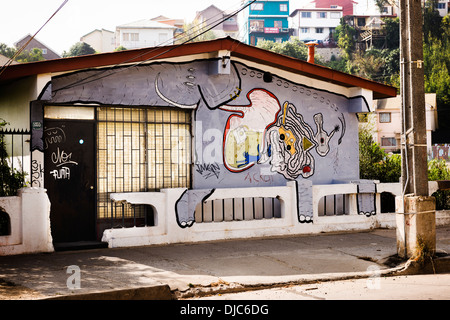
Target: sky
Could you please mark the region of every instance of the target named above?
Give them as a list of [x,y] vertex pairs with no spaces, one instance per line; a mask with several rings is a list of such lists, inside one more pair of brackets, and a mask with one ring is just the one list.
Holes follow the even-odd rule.
[[[194,18],[197,11],[201,11],[213,4],[222,10],[237,10],[241,5],[242,0],[122,0],[69,0],[64,6],[35,37],[47,46],[61,55],[65,51],[69,51],[70,47],[79,41],[82,36],[96,29],[104,29],[115,31],[115,26],[144,19],[150,19],[162,15],[170,18],[183,19],[187,22],[191,22]],[[34,35],[64,2],[63,0],[28,0],[14,1],[0,0],[0,43],[4,43],[11,47],[28,34]],[[312,0],[290,0],[290,12],[307,4]]]

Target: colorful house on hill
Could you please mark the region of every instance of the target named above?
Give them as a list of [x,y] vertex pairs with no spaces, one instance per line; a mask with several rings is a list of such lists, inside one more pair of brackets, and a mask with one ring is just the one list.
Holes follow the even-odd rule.
[[0,80],[0,115],[8,115],[11,126],[30,128],[31,168],[29,174],[31,187],[46,189],[50,204],[51,237],[54,244],[81,241],[104,241],[111,247],[287,234],[333,230],[343,225],[326,219],[334,198],[334,214],[338,209],[344,216],[359,209],[345,227],[352,227],[356,220],[367,225],[376,213],[374,195],[382,189],[374,184],[359,180],[357,112],[368,112],[373,99],[396,97],[396,89],[388,86],[243,44],[229,37],[206,42],[123,51],[10,66],[2,74]]
[[253,2],[243,11],[242,20],[245,24],[244,29],[242,30],[244,42],[251,45],[256,46],[259,41],[267,40],[277,42],[288,41],[293,32],[289,28],[289,24],[288,20],[289,16],[289,1],[284,1],[276,0],[274,1],[259,1]]

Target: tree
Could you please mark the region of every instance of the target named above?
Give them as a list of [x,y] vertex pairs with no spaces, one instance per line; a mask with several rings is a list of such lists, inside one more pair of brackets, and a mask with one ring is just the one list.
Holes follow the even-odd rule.
[[355,41],[356,34],[356,30],[345,22],[344,18],[341,18],[340,23],[341,24],[336,27],[334,36],[338,46],[343,52],[343,59],[350,60],[356,48],[356,39]]
[[399,182],[401,175],[401,156],[398,154],[387,154],[373,139],[371,131],[366,128],[360,128],[359,135],[359,145],[360,167],[360,179],[378,180],[385,183],[392,182]]
[[63,57],[70,57],[87,55],[96,53],[94,49],[88,44],[84,42],[78,42],[70,48],[69,52],[64,51],[63,53]]
[[384,27],[383,27],[386,33],[386,48],[394,50],[399,49],[400,45],[400,21],[398,17],[394,19],[392,18],[387,18],[383,19],[384,23]]
[[192,39],[187,42],[196,42],[212,40],[217,38],[217,37],[213,30],[210,30],[206,31],[207,27],[205,23],[197,23],[197,21],[194,21],[194,22],[187,24],[184,25],[184,33],[182,34],[182,38],[178,39],[177,38],[177,42],[183,43],[190,39]]
[[16,61],[20,63],[25,62],[31,62],[42,61],[46,59],[43,56],[42,50],[38,48],[35,48],[30,51],[24,51],[19,54],[16,58]]
[[302,60],[306,61],[308,56],[308,50],[305,44],[298,39],[293,37],[288,41],[280,42],[280,43],[268,40],[259,41],[257,47],[277,53],[281,54]]
[[6,57],[11,58],[13,57],[17,49],[9,47],[5,44],[4,43],[0,43],[0,54]]
[[441,23],[442,19],[439,13],[436,9],[438,0],[427,0],[423,9],[423,26],[424,44],[428,45],[435,39],[440,39],[443,32],[441,27]]
[[[37,48],[35,48],[30,51],[25,50],[15,57],[15,61],[20,63],[27,62],[32,62],[45,60],[44,56],[43,58],[42,50]],[[17,54],[18,50],[19,49],[8,47],[6,44],[2,43],[0,45],[0,54],[6,56],[4,57],[12,58]]]

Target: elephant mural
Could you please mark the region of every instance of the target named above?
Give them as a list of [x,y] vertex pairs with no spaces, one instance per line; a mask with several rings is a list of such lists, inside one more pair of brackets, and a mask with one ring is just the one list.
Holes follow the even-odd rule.
[[[287,179],[300,181],[299,198],[305,198],[312,183],[329,183],[334,179],[359,179],[359,170],[354,164],[358,156],[358,143],[351,139],[345,139],[346,131],[351,130],[352,137],[357,135],[357,117],[348,117],[351,98],[326,90],[307,86],[229,59],[207,59],[176,63],[161,62],[139,65],[80,71],[52,78],[51,89],[52,96],[50,102],[56,104],[67,104],[79,102],[116,106],[150,106],[192,109],[196,126],[202,128],[195,138],[195,154],[203,153],[210,142],[203,139],[208,131],[214,130],[214,151],[221,154],[214,163],[215,173],[205,178],[201,171],[194,171],[193,190],[203,190],[199,193],[193,192],[184,193],[177,205],[177,219],[183,227],[192,225],[194,217],[193,210],[196,203],[203,200],[218,184],[222,187],[278,185],[285,185]],[[311,221],[313,205],[301,208],[302,220]],[[256,174],[270,176],[270,179],[259,179],[257,184],[249,185],[247,177]],[[313,181],[308,183],[301,183],[306,179]],[[209,163],[194,163],[205,166]]]

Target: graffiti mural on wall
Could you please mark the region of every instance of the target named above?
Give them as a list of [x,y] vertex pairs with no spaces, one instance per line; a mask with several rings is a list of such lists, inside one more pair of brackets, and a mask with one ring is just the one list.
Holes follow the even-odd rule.
[[[226,58],[198,60],[179,63],[158,62],[141,66],[113,68],[109,70],[89,70],[58,76],[52,79],[52,103],[67,103],[80,102],[119,106],[151,106],[193,109],[195,126],[201,128],[195,138],[195,155],[212,150],[215,156],[207,161],[205,156],[194,162],[194,190],[213,190],[216,186],[229,187],[240,186],[245,183],[259,186],[284,185],[287,180],[296,180],[299,184],[298,198],[304,203],[299,208],[299,222],[312,222],[312,205],[304,205],[314,179],[330,180],[335,179],[357,179],[359,172],[357,166],[352,166],[358,151],[358,143],[345,137],[348,130],[354,135],[357,131],[357,120],[347,117],[350,103],[361,97],[348,98],[344,95],[294,82]],[[177,219],[185,225],[192,225],[192,208],[210,192],[187,192],[177,204]],[[214,148],[204,148],[209,144],[215,143]],[[212,137],[210,142],[204,140],[205,136]],[[99,80],[93,82],[98,72]],[[90,79],[87,84],[82,79]]]
[[223,152],[224,164],[227,169],[233,172],[240,172],[245,170],[257,163],[260,158],[264,134],[268,127],[273,124],[280,109],[279,103],[276,97],[271,93],[265,90],[259,89],[255,89],[247,94],[251,104],[247,106],[234,106],[226,105],[219,108],[222,110],[234,113],[228,117],[224,133]]
[[449,157],[449,150],[450,146],[446,144],[442,145],[440,145],[436,144],[432,146],[431,151],[430,158],[433,159],[439,159],[450,160]]

